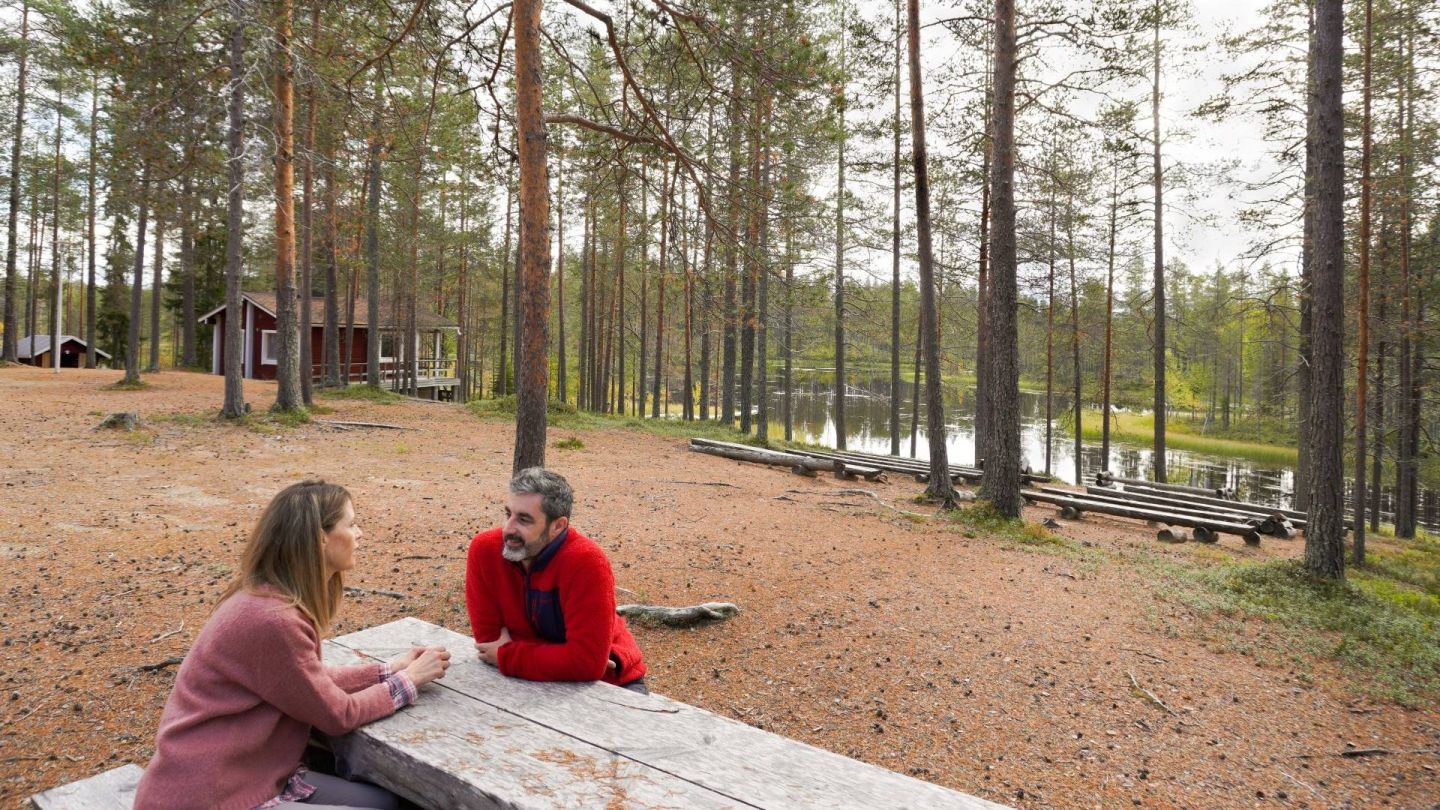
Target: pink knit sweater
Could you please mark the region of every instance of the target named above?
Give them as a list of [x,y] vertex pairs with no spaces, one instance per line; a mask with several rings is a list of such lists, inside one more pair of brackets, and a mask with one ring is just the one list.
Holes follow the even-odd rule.
[[382,681],[383,664],[331,667],[322,662],[319,636],[304,615],[268,589],[259,593],[241,591],[223,602],[207,622],[183,662],[161,718],[154,755],[139,784],[134,808],[247,810],[277,795],[299,764],[312,726],[330,735],[340,735],[396,711],[389,689]]

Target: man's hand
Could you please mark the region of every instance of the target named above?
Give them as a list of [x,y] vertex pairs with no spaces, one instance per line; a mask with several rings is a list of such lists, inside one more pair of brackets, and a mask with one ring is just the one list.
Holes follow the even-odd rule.
[[499,648],[510,642],[511,638],[507,628],[502,628],[499,636],[495,641],[481,643],[477,642],[476,647],[478,655],[481,661],[494,666],[498,666],[498,652]]

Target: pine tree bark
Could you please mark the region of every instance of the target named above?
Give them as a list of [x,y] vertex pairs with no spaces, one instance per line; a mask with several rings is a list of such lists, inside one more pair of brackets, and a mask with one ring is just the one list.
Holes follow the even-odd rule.
[[[557,207],[556,226],[557,230],[555,264],[557,295],[557,303],[556,307],[558,335],[557,342],[558,399],[562,402],[568,402],[568,364],[566,338],[565,303],[565,273],[564,262],[565,256],[564,233],[565,195],[565,170],[563,140],[557,147]],[[465,216],[462,197],[462,222]],[[462,278],[463,272],[464,253],[462,253]],[[465,233],[465,228],[462,224],[461,232]],[[623,354],[622,356],[622,378],[623,376]]]
[[130,317],[126,353],[126,371],[123,384],[133,385],[140,383],[139,361],[142,308],[142,294],[144,283],[144,259],[149,209],[150,167],[148,161],[142,157],[142,172],[138,197],[138,212],[130,308]]
[[495,390],[496,396],[504,396],[511,393],[508,350],[510,330],[511,294],[510,284],[511,272],[511,243],[513,231],[513,223],[514,195],[513,184],[507,175],[506,218],[503,255],[500,270],[502,293],[500,310],[501,320],[499,334],[499,352]]
[[1311,411],[1312,454],[1310,503],[1306,533],[1305,565],[1319,577],[1344,578],[1343,372],[1344,368],[1343,232],[1344,170],[1344,139],[1342,109],[1343,0],[1316,0],[1308,139],[1315,149],[1314,199],[1308,209],[1312,218],[1313,255],[1312,270],[1313,292],[1312,372],[1313,400]]
[[625,339],[626,331],[625,308],[625,268],[627,256],[627,224],[628,202],[626,191],[628,176],[628,170],[622,165],[619,170],[618,209],[616,247],[614,259],[618,319],[616,359],[617,363],[616,383],[619,391],[614,401],[616,411],[622,415],[625,411],[625,406],[623,393],[626,376],[626,350]]
[[550,262],[548,181],[546,159],[546,132],[542,108],[542,72],[539,37],[542,0],[515,0],[512,9],[515,24],[516,122],[519,136],[521,225],[520,230],[522,285],[516,292],[522,301],[523,338],[519,387],[517,391],[516,430],[513,471],[544,465],[548,382],[549,270]]
[[[324,359],[324,384],[328,387],[339,387],[342,383],[338,288],[339,279],[338,258],[338,222],[339,214],[336,196],[336,145],[337,135],[332,124],[327,126],[324,140],[322,160],[322,205],[324,209],[325,229],[321,251],[324,261],[325,290],[322,348]],[[347,341],[344,348],[345,378],[347,383],[351,346]]]
[[[847,449],[845,336],[844,313],[845,192],[846,148],[847,143],[846,120],[846,93],[845,78],[847,69],[846,54],[845,9],[842,5],[840,56],[839,66],[842,79],[838,89],[837,116],[839,139],[837,154],[837,175],[835,239],[834,308],[834,339],[835,373],[832,412],[836,435],[836,449],[843,450]],[[915,92],[912,87],[912,119]],[[916,72],[912,64],[912,78]],[[912,61],[916,58],[912,48]]]
[[[57,89],[55,145],[52,184],[52,244],[51,305],[50,309],[51,359],[53,368],[58,371],[63,361],[60,341],[62,329],[61,301],[62,289],[59,232],[63,129],[63,90]],[[156,301],[160,292],[156,283]]]
[[[86,230],[87,254],[86,313],[85,319],[86,368],[92,369],[96,367],[97,353],[96,317],[97,301],[96,216],[97,195],[96,180],[98,117],[98,70],[92,74],[91,111],[90,115],[87,190]],[[192,315],[189,319],[192,331],[194,319]]]
[[908,0],[908,25],[912,152],[915,186],[920,285],[920,325],[924,347],[926,383],[927,435],[929,446],[929,481],[926,494],[940,503],[942,508],[951,509],[957,506],[956,495],[950,478],[940,372],[940,337],[931,229],[929,188],[919,35],[919,0]]
[[1361,193],[1358,255],[1358,319],[1356,345],[1357,356],[1355,426],[1355,457],[1353,538],[1353,563],[1357,566],[1364,566],[1366,549],[1366,499],[1368,391],[1370,260],[1372,186],[1371,170],[1372,148],[1372,90],[1373,0],[1365,0],[1363,50]]
[[[241,319],[242,301],[241,295],[244,230],[243,190],[244,186],[244,63],[245,37],[243,0],[228,0],[232,26],[228,45],[229,67],[229,91],[227,107],[227,218],[225,286],[226,292],[223,343],[225,386],[221,418],[236,419],[244,416],[247,409],[244,401],[243,384]],[[211,339],[222,339],[219,334]]]
[[302,408],[298,344],[299,334],[296,314],[295,261],[293,94],[293,63],[290,51],[293,16],[293,0],[278,0],[275,28],[277,62],[274,79],[275,108],[274,121],[276,137],[275,172],[275,231],[276,241],[275,278],[277,298],[276,327],[277,395],[272,410],[283,412]]
[[[900,451],[900,321],[901,310],[900,239],[901,171],[901,99],[902,77],[901,71],[903,26],[902,21],[902,0],[896,0],[894,24],[895,33],[894,56],[894,118],[892,123],[893,153],[891,333],[891,358],[889,426],[890,430],[890,454],[899,456]],[[787,355],[788,359],[789,326],[787,320]],[[789,436],[787,418],[787,441]]]
[[1154,198],[1153,278],[1154,336],[1154,386],[1153,407],[1154,419],[1153,448],[1153,475],[1155,482],[1166,482],[1166,363],[1167,355],[1166,332],[1167,321],[1163,237],[1163,177],[1161,155],[1160,110],[1160,31],[1162,12],[1160,1],[1156,0],[1153,11],[1152,149],[1152,163]]
[[1109,214],[1107,256],[1106,309],[1103,371],[1102,375],[1103,393],[1101,414],[1102,422],[1102,470],[1108,470],[1110,455],[1111,399],[1113,364],[1114,279],[1119,198],[1119,166],[1118,159],[1113,168],[1112,193]]
[[1014,0],[995,0],[994,101],[992,112],[991,220],[990,225],[991,268],[986,300],[987,363],[979,401],[984,413],[983,476],[979,494],[1004,516],[1014,518],[1020,515],[1020,427],[1018,417],[1018,388],[1019,374],[1016,311],[1017,303],[1014,178],[1015,164],[1014,127],[1016,67],[1017,50]]
[[151,290],[149,360],[146,373],[155,373],[160,371],[161,314],[161,301],[163,294],[164,244],[165,221],[160,215],[157,207],[155,219],[155,240]]
[[6,262],[6,272],[4,284],[3,340],[0,344],[0,359],[10,362],[18,362],[18,336],[21,330],[16,308],[18,276],[17,269],[18,234],[18,217],[20,201],[21,155],[24,131],[28,70],[29,30],[28,21],[30,6],[28,0],[23,0],[18,60],[16,111],[11,150]]
[[759,117],[763,123],[758,132],[758,144],[760,148],[760,160],[759,193],[755,203],[758,234],[758,250],[755,257],[755,271],[757,275],[758,312],[756,320],[757,390],[757,408],[756,435],[764,442],[768,442],[770,409],[768,380],[769,288],[770,269],[769,238],[769,209],[771,190],[770,179],[771,165],[769,136],[771,122],[770,97],[767,91],[761,96]]
[[382,142],[380,110],[381,98],[380,76],[377,70],[374,100],[375,108],[372,114],[367,177],[368,181],[366,205],[367,213],[366,222],[367,326],[366,341],[367,347],[366,384],[378,388],[381,384],[381,348],[384,332],[380,320],[379,223],[382,175]]
[[669,236],[671,232],[671,174],[667,164],[662,169],[662,186],[659,217],[661,232],[658,259],[656,291],[656,317],[653,380],[651,411],[652,418],[659,418],[662,411],[661,395],[664,355],[665,281],[668,270]]
[[181,367],[192,368],[197,366],[195,295],[194,226],[195,197],[192,171],[187,170],[181,181],[180,218],[181,235],[180,246],[180,267],[182,290],[181,334],[182,342]]

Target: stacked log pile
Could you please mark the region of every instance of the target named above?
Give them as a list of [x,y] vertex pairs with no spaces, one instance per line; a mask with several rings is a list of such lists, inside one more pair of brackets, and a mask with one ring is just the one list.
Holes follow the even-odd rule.
[[1235,500],[1231,490],[1211,489],[1122,478],[1103,471],[1097,477],[1097,486],[1088,486],[1084,492],[1042,486],[1022,493],[1027,500],[1059,506],[1063,518],[1077,519],[1087,512],[1137,519],[1163,525],[1157,536],[1165,542],[1182,542],[1190,537],[1183,529],[1193,529],[1193,540],[1214,543],[1223,532],[1240,536],[1247,544],[1258,545],[1262,534],[1288,540],[1306,526],[1305,513]]

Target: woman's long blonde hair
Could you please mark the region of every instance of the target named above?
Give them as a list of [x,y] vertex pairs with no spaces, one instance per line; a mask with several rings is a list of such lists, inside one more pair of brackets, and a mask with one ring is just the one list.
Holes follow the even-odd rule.
[[251,591],[265,584],[282,591],[306,615],[322,636],[328,631],[343,598],[343,583],[340,571],[326,576],[323,551],[325,536],[343,518],[345,506],[352,498],[344,487],[321,480],[306,480],[285,488],[273,498],[260,517],[248,540],[237,576],[221,597],[221,602],[243,589]]

